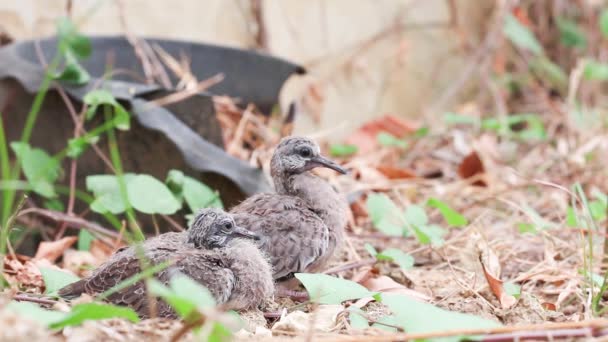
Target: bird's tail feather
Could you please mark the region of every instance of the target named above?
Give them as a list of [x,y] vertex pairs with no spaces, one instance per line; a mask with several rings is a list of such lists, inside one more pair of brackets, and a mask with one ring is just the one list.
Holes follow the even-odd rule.
[[63,298],[70,299],[78,297],[83,293],[85,292],[85,280],[83,279],[78,281],[77,281],[66,286],[62,288],[58,291],[58,295]]

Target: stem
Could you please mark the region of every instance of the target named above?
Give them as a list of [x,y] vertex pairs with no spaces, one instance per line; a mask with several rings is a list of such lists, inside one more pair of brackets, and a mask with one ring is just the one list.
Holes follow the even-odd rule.
[[[22,143],[28,143],[38,115],[41,109],[44,100],[48,91],[56,69],[58,66],[61,58],[61,54],[56,54],[48,67],[44,78],[36,95],[31,108],[27,116],[25,124],[20,141]],[[9,216],[12,209],[14,199],[16,192],[14,191],[9,191],[4,195],[4,200],[2,214],[2,222],[5,223]],[[4,179],[7,180],[17,179],[21,171],[19,157],[17,156],[17,162],[9,179]]]
[[[1,177],[2,181],[8,181],[10,178],[10,168],[8,156],[8,148],[3,124],[3,120],[2,113],[0,113],[0,167]],[[3,189],[2,193],[3,201],[3,206],[2,219],[0,222],[0,228],[2,231],[1,238],[4,238],[4,232],[5,224],[8,218],[5,214],[5,212],[10,212],[10,209],[6,208],[8,203],[11,201],[9,193],[11,189]],[[0,250],[0,253],[4,254],[4,250]]]
[[[133,236],[131,238],[137,241],[143,241],[145,238],[138,224],[137,224],[134,211],[129,202],[126,184],[124,177],[123,169],[114,129],[112,128],[107,131],[108,135],[110,153],[110,157],[113,165],[116,171],[117,176],[122,200],[125,204],[127,216]],[[105,104],[104,111],[106,121],[110,121],[111,119],[110,111],[111,107]]]

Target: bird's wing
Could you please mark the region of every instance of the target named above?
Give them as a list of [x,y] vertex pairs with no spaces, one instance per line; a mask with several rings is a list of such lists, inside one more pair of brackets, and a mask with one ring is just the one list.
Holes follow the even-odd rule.
[[260,242],[260,248],[269,256],[273,269],[275,279],[282,278],[298,272],[302,272],[327,250],[328,230],[324,223],[303,200],[295,197],[272,194],[261,194],[249,198],[231,210],[237,224],[259,234],[262,238]]
[[[59,290],[58,294],[65,298],[71,298],[76,297],[84,293],[91,295],[97,295],[109,290],[123,281],[141,272],[141,262],[134,251],[132,247],[122,250],[113,255],[108,261],[95,270],[91,276],[69,285]],[[144,281],[138,281],[130,286],[115,292],[108,296],[106,300],[115,304],[129,306],[143,316],[148,316],[147,298]],[[146,249],[146,256],[152,264],[159,264],[167,260],[177,260],[181,257],[176,254],[177,248],[162,248]],[[155,275],[160,281],[168,270],[162,270]]]
[[236,283],[236,278],[228,266],[224,264],[221,258],[211,251],[201,250],[191,250],[184,253],[183,257],[171,269],[187,275],[195,281],[204,286],[210,291],[218,304],[222,304],[228,301]]

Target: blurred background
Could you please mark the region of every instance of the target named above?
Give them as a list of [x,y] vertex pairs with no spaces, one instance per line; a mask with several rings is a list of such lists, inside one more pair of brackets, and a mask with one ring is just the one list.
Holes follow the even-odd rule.
[[296,132],[308,133],[320,130],[331,130],[332,139],[342,138],[368,120],[386,114],[415,118],[439,107],[445,107],[473,93],[470,88],[459,90],[453,97],[446,93],[466,66],[472,51],[480,43],[493,19],[495,1],[455,0],[360,0],[267,1],[261,0],[181,0],[173,2],[140,0],[116,1],[78,0],[20,1],[1,0],[0,5],[0,30],[8,37],[18,40],[50,36],[55,33],[55,20],[69,12],[75,18],[82,18],[78,25],[82,33],[93,35],[117,35],[126,33],[143,37],[166,38],[218,44],[261,51],[303,65],[309,72],[307,76],[290,79],[280,95],[284,105],[297,98],[303,105],[298,109],[308,115],[299,115],[296,120]]

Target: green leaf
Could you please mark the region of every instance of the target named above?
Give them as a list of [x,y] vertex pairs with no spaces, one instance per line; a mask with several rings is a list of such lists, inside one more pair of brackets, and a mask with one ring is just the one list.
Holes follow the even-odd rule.
[[130,128],[130,116],[127,110],[121,105],[117,103],[113,108],[114,108],[115,118],[114,116],[113,122],[116,128],[120,130],[129,130]]
[[65,210],[65,207],[62,201],[56,198],[51,198],[53,199],[48,199],[44,201],[44,207],[48,209],[61,212]]
[[355,306],[350,306],[347,310],[349,314],[348,316],[351,327],[358,330],[361,330],[369,328],[369,323],[366,317],[365,318],[365,313],[359,308]]
[[89,107],[86,116],[89,121],[95,114],[99,105],[109,105],[113,107],[115,116],[114,115],[113,123],[118,129],[127,130],[130,128],[130,115],[126,110],[114,97],[109,91],[102,89],[97,89],[86,94],[83,100]]
[[[392,294],[382,294],[382,303],[388,306],[390,310],[394,313],[396,325],[400,326],[406,331],[411,334],[439,332],[449,330],[482,329],[500,327],[500,323],[486,319],[477,316],[444,310],[430,304],[418,301],[402,295]],[[463,336],[450,337],[442,338],[441,341],[460,341]]]
[[536,38],[534,34],[515,17],[509,13],[505,18],[505,22],[503,28],[503,32],[505,35],[513,44],[522,49],[527,50],[538,56],[543,55],[543,49],[541,45]]
[[375,293],[371,292],[361,285],[352,281],[334,277],[324,274],[297,273],[295,276],[305,287],[312,301],[322,304],[339,304],[347,300],[356,299],[373,296]]
[[81,251],[89,251],[92,242],[95,238],[95,236],[91,234],[88,230],[84,229],[81,229],[78,236],[78,250]]
[[417,205],[409,205],[405,211],[405,217],[408,223],[414,226],[422,226],[428,224],[428,218],[423,208]]
[[16,313],[16,314],[28,319],[33,320],[45,326],[49,326],[56,322],[61,321],[68,314],[63,312],[47,310],[42,308],[36,304],[29,302],[22,302],[12,301],[4,308],[7,310]]
[[407,142],[392,135],[392,134],[385,132],[379,132],[376,137],[379,144],[383,146],[390,147],[396,147],[404,149],[408,146]]
[[450,112],[448,112],[444,114],[443,119],[446,124],[451,125],[457,125],[461,124],[468,125],[478,125],[479,123],[479,119],[475,117],[463,115],[461,114]]
[[[487,118],[482,121],[481,126],[483,129],[496,131],[498,134],[506,130],[512,135],[519,139],[530,141],[546,139],[546,134],[543,122],[537,114],[515,114],[507,117],[504,123],[498,118]],[[513,128],[522,125],[524,127],[514,132]],[[503,123],[507,125],[507,128],[503,127]]]
[[54,329],[59,329],[68,326],[77,326],[88,320],[98,320],[114,318],[121,318],[126,319],[132,322],[138,322],[139,318],[135,311],[131,308],[102,303],[84,303],[75,305],[69,313],[62,319],[51,324],[50,327]]
[[170,281],[170,286],[175,293],[181,294],[190,299],[195,304],[197,308],[202,309],[210,308],[215,306],[216,302],[209,290],[207,288],[193,280],[187,276],[182,274],[179,274],[172,277]]
[[594,60],[590,60],[585,63],[583,74],[585,79],[590,80],[595,80],[604,81],[608,80],[608,63],[602,63]]
[[90,56],[92,50],[90,40],[84,36],[78,33],[77,27],[67,18],[64,17],[57,20],[56,26],[61,48],[64,52],[67,50],[71,51],[75,56],[82,59]]
[[230,330],[222,324],[214,321],[213,326],[211,332],[207,337],[207,342],[220,342],[231,341],[232,331]]
[[180,209],[181,205],[173,195],[171,191],[161,182],[155,178],[149,175],[138,175],[127,181],[127,189],[129,201],[134,208],[139,211],[148,214],[162,214],[169,215],[174,213]]
[[502,285],[506,293],[516,298],[517,299],[519,299],[521,295],[521,286],[518,285],[511,282],[506,282]]
[[530,65],[530,69],[537,74],[541,79],[545,80],[557,88],[561,90],[566,89],[568,82],[568,76],[560,66],[552,61],[545,57],[539,57],[531,60]]
[[372,324],[372,327],[377,329],[389,332],[398,332],[398,330],[394,327],[392,326],[398,326],[396,319],[394,315],[385,315],[380,318],[375,322],[377,323]]
[[385,234],[393,236],[404,236],[404,227],[405,219],[399,208],[384,194],[373,193],[368,195],[366,203],[366,207],[373,224],[375,228]]
[[71,157],[72,158],[77,158],[85,152],[89,144],[88,143],[84,137],[79,137],[77,138],[73,138],[68,140],[67,152],[67,156]]
[[17,156],[26,177],[33,190],[37,193],[48,198],[57,197],[53,185],[59,176],[60,170],[60,165],[58,161],[50,156],[43,150],[36,148],[31,148],[27,143],[15,142],[11,142],[11,148]]
[[566,221],[567,226],[572,227],[577,227],[580,225],[579,224],[576,211],[575,210],[573,207],[570,206],[567,208]]
[[224,209],[218,194],[206,185],[199,181],[189,176],[185,176],[183,182],[183,196],[188,206],[192,212],[196,212],[202,208],[211,207]]
[[589,202],[589,208],[592,219],[596,221],[601,221],[605,219],[606,218],[607,210],[608,209],[605,203],[599,200],[596,200]]
[[80,280],[80,278],[70,273],[59,270],[52,268],[40,267],[39,269],[42,275],[45,285],[45,293],[50,295],[54,295],[56,291],[67,285]]
[[168,303],[175,311],[180,317],[184,318],[189,316],[196,310],[196,306],[189,298],[182,296],[166,286],[161,283],[155,279],[149,279],[148,282],[148,288],[153,295],[160,297]]
[[197,309],[203,309],[215,306],[215,301],[210,292],[203,286],[184,275],[179,274],[170,279],[170,288],[164,285],[155,279],[149,279],[148,284],[151,293],[162,298],[171,305],[174,310],[183,318],[188,317],[191,313]]
[[185,177],[183,171],[173,169],[169,171],[166,178],[165,183],[170,190],[178,200],[182,201],[183,197],[183,193],[184,181]]
[[430,131],[429,127],[422,127],[418,129],[413,133],[413,137],[417,138],[421,138],[426,136],[428,135]]
[[[91,175],[86,178],[86,189],[94,194],[95,199],[90,206],[92,211],[103,214],[105,213],[120,214],[126,210],[126,206],[121,195],[118,179],[115,175]],[[128,185],[130,180],[134,178],[135,174],[123,174],[124,180]]]
[[427,206],[433,207],[439,209],[443,217],[449,225],[456,227],[460,227],[468,225],[468,220],[462,215],[450,207],[445,203],[435,198],[430,198],[427,202]]
[[538,231],[534,225],[530,223],[518,223],[517,226],[519,233],[529,233],[536,234]]
[[399,265],[403,270],[411,269],[414,265],[414,259],[411,255],[407,254],[400,250],[395,248],[387,248],[377,255],[377,260],[387,260],[392,261]]
[[443,245],[444,241],[443,236],[447,233],[444,229],[436,225],[423,225],[419,226],[414,226],[415,235],[420,243],[424,245],[426,244],[430,244],[437,247]]
[[[98,106],[104,104],[112,105],[113,106],[117,104],[117,102],[113,95],[109,91],[102,89],[97,89],[92,91],[91,91],[86,94],[83,99],[84,103],[90,106]],[[92,117],[87,117],[88,120]]]
[[349,156],[354,154],[358,152],[358,148],[356,145],[346,144],[332,144],[330,147],[330,155],[334,156],[335,157],[342,157]]
[[79,64],[76,58],[69,49],[65,54],[65,66],[62,72],[54,76],[54,79],[77,85],[81,85],[89,82],[91,78],[89,73]]
[[600,30],[604,37],[608,39],[608,8],[604,8],[606,9],[603,9],[599,18],[599,26]]
[[559,16],[556,20],[557,27],[560,33],[560,40],[563,45],[570,47],[579,47],[583,48],[587,46],[587,41],[586,37],[584,33],[579,27],[576,22]]
[[378,253],[375,247],[370,244],[371,243],[366,243],[364,246],[364,247],[369,254],[373,257],[376,257]]

